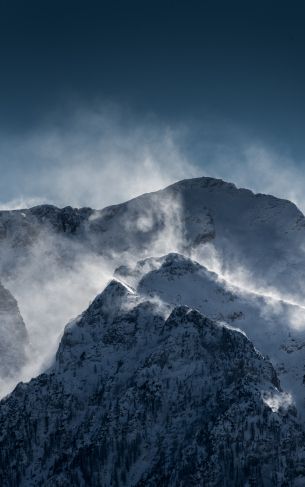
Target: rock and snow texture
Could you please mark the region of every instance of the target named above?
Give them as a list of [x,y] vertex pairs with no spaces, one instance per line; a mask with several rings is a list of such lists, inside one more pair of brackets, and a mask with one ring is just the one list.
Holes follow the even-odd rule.
[[185,306],[174,307],[141,297],[119,282],[113,280],[81,316],[66,326],[53,367],[27,384],[19,384],[13,393],[0,404],[0,478],[2,487],[63,486],[142,486],[268,486],[305,485],[304,433],[296,418],[296,411],[282,391],[276,373],[271,364],[254,347],[244,334],[212,320]]
[[27,334],[26,327],[20,314],[16,300],[8,290],[0,283],[0,381],[1,381],[14,376],[25,364],[26,356]]
[[58,251],[64,262],[67,258],[67,252],[63,250],[63,241],[70,249],[70,254],[80,249],[72,247],[72,242],[79,244],[88,251],[104,255],[123,265],[122,253],[130,257],[135,255],[139,258],[166,254],[171,251],[188,252],[211,242],[220,262],[222,272],[227,273],[242,268],[248,277],[255,278],[255,283],[266,288],[270,287],[282,293],[292,295],[300,301],[305,297],[305,218],[293,203],[270,196],[254,193],[245,189],[237,189],[233,184],[210,178],[203,177],[179,182],[161,191],[145,194],[127,202],[100,210],[67,208],[61,209],[48,205],[44,205],[25,210],[0,212],[0,250],[2,271],[10,273],[17,263],[25,263],[22,259],[32,246],[51,232],[62,238]]
[[233,327],[241,329],[254,344],[257,349],[271,360],[280,378],[282,385],[292,396],[301,416],[305,419],[305,308],[272,298],[244,291],[239,288],[228,283],[196,262],[179,254],[172,253],[160,258],[150,258],[139,261],[135,266],[121,266],[116,270],[115,275],[127,283],[137,288],[140,293],[147,296],[157,298],[172,306],[182,304],[195,308],[205,315],[212,319],[224,321]]
[[210,178],[199,178],[179,182],[161,191],[143,195],[125,203],[98,210],[88,208],[74,209],[70,207],[60,209],[50,205],[42,205],[30,209],[11,211],[0,211],[0,279],[17,299],[35,349],[35,357],[41,357],[41,363],[50,359],[49,351],[54,352],[66,321],[81,312],[103,287],[116,267],[152,256],[161,256],[174,251],[190,256],[245,289],[255,289],[301,305],[305,297],[305,218],[295,205],[287,201],[237,188],[232,184]]
[[[52,351],[63,321],[79,314],[103,287],[99,280],[92,284],[92,274],[115,274],[115,278],[81,315],[67,325],[51,367],[27,384],[20,383],[11,395],[0,402],[0,485],[4,487],[69,486],[119,486],[292,487],[305,486],[305,307],[305,218],[295,205],[287,201],[237,188],[231,184],[209,177],[179,182],[161,191],[143,195],[128,202],[100,210],[63,208],[45,205],[25,210],[0,212],[0,273],[2,281],[16,297],[27,323],[45,335],[44,342]],[[0,286],[0,316],[14,316],[14,322],[2,320],[0,326],[9,331],[0,346],[0,365],[8,377],[13,364],[18,370],[24,363],[25,328],[14,298]]]

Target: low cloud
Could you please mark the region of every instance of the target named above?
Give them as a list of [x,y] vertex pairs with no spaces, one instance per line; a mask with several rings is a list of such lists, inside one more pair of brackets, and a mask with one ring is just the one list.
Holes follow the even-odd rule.
[[[1,257],[10,270],[8,275],[4,274],[2,278],[17,300],[29,334],[30,343],[27,363],[16,380],[0,380],[0,394],[7,394],[18,380],[26,381],[48,367],[54,358],[65,325],[88,307],[97,294],[101,292],[112,276],[115,268],[122,264],[133,264],[140,258],[163,255],[182,245],[183,237],[179,199],[163,193],[161,198],[150,197],[144,212],[136,201],[128,219],[124,217],[118,229],[117,238],[120,238],[120,231],[123,231],[127,250],[120,252],[110,247],[107,256],[98,255],[95,244],[92,248],[76,239],[68,238],[59,234],[46,230],[40,232],[30,246],[13,249],[1,247]],[[135,230],[138,246],[135,251]],[[17,264],[17,256],[23,256]]]
[[[58,206],[88,206],[100,208],[127,200],[145,192],[155,191],[181,179],[206,175],[234,182],[239,187],[247,187],[256,192],[264,192],[290,199],[305,210],[305,183],[296,163],[288,157],[281,155],[257,142],[244,141],[242,137],[236,139],[236,146],[220,143],[219,139],[205,151],[205,141],[201,144],[202,151],[199,158],[187,142],[191,128],[169,126],[153,117],[147,117],[140,121],[129,114],[124,114],[115,107],[105,107],[94,110],[75,110],[62,126],[52,122],[48,127],[23,136],[0,138],[0,163],[6,167],[8,176],[3,175],[1,190],[1,209],[23,208],[43,203],[52,203]],[[126,227],[133,226],[145,234],[153,231],[160,215],[164,218],[164,229],[157,234],[152,244],[143,256],[122,254],[118,263],[115,254],[111,262],[95,255],[77,250],[79,258],[69,269],[62,269],[57,260],[58,242],[46,237],[33,248],[27,263],[14,278],[9,279],[6,284],[16,297],[29,331],[32,346],[27,367],[23,372],[22,378],[26,379],[38,373],[52,358],[65,324],[83,310],[103,287],[111,276],[115,265],[122,263],[126,264],[141,257],[159,256],[180,249],[184,231],[181,227],[179,202],[163,200],[152,208],[147,208],[138,219],[125,222]],[[271,294],[276,299],[282,298],[268,289],[259,289],[254,277],[241,267],[236,267],[234,273],[223,273],[223,265],[212,245],[201,246],[202,254],[194,257],[227,280],[246,290]],[[291,319],[297,329],[303,327],[303,317],[296,312]],[[5,186],[10,187],[10,194],[5,191]]]

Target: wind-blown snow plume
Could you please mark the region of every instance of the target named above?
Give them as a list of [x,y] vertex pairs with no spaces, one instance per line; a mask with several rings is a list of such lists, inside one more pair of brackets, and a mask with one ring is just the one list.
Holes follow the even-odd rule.
[[[98,241],[92,241],[93,251],[78,239],[74,240],[51,230],[33,230],[36,240],[27,244],[27,250],[22,247],[19,255],[16,249],[10,255],[11,249],[2,248],[2,259],[10,270],[6,273],[5,282],[18,301],[22,315],[27,325],[31,344],[28,349],[28,360],[20,375],[19,380],[28,380],[50,364],[55,354],[65,324],[84,310],[110,279],[115,268],[122,264],[128,265],[134,263],[141,257],[159,256],[183,247],[183,226],[181,220],[181,209],[179,199],[166,194],[161,198],[152,196],[151,204],[139,211],[136,205],[130,217],[124,217],[115,238],[120,239],[120,232],[131,233],[131,241],[126,240],[127,247],[125,251],[119,252],[110,248],[110,253],[104,255],[97,253]],[[2,384],[2,394],[8,393],[16,381]],[[9,263],[13,266],[17,255],[21,259],[14,273]],[[98,215],[93,212],[89,219],[93,224]],[[136,231],[137,241],[133,240]],[[17,243],[20,237],[15,236]],[[160,310],[163,305],[159,302]]]
[[287,323],[291,328],[291,330],[305,330],[305,309],[303,300],[300,296],[286,292],[282,292],[271,286],[263,285],[262,282],[257,280],[255,274],[243,266],[234,262],[234,266],[228,266],[221,258],[215,248],[214,244],[209,242],[205,245],[192,250],[192,258],[211,271],[216,273],[226,287],[239,288],[240,292],[251,293],[262,297],[263,301],[261,310],[262,316],[279,315],[283,313],[284,305],[289,305],[286,314]]
[[280,393],[269,393],[267,392],[263,394],[263,401],[271,408],[273,412],[277,412],[281,409],[286,410],[293,404],[293,400],[290,394],[285,392]]
[[[29,335],[29,345],[27,351],[27,362],[19,375],[19,380],[27,380],[39,373],[41,369],[47,367],[54,356],[65,325],[71,319],[81,313],[101,290],[112,275],[112,268],[103,258],[86,251],[79,245],[68,242],[64,239],[51,233],[45,232],[29,250],[27,257],[18,268],[18,272],[6,277],[5,283],[17,299],[22,316],[26,324]],[[5,381],[1,384],[1,395],[7,393],[15,384],[17,379]],[[62,258],[65,254],[67,258],[66,265],[62,266]]]
[[[32,206],[33,199],[40,202],[52,203],[58,206],[88,206],[99,208],[122,202],[145,192],[157,190],[180,179],[199,175],[200,171],[187,160],[181,148],[180,141],[182,128],[174,128],[153,117],[144,117],[140,120],[116,107],[98,103],[95,109],[78,108],[66,115],[64,123],[58,124],[55,117],[46,128],[21,136],[0,138],[0,157],[10,168],[0,184],[2,207],[12,209],[21,206]],[[17,182],[22,183],[24,193],[16,195],[11,201],[4,201],[7,187],[14,188]]]

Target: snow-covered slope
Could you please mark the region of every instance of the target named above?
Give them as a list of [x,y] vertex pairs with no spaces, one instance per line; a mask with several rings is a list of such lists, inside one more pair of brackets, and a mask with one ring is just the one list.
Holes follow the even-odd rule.
[[27,342],[27,332],[22,318],[20,314],[16,300],[8,290],[0,283],[0,383],[14,376],[24,366],[26,358],[25,349]]
[[294,400],[298,407],[299,413],[305,420],[305,308],[290,304],[280,300],[248,292],[230,284],[194,261],[181,255],[173,253],[158,259],[151,258],[140,261],[134,266],[122,266],[117,269],[115,275],[127,283],[137,288],[140,293],[157,298],[171,305],[187,305],[198,310],[205,315],[212,319],[222,320],[242,330],[254,344],[259,351],[270,358],[276,370],[285,389],[291,393]]
[[115,278],[80,316],[67,325],[51,367],[27,384],[21,383],[0,404],[0,485],[4,487],[69,486],[122,486],[287,487],[305,486],[305,367],[305,309],[302,305],[305,294],[305,219],[299,210],[290,202],[240,189],[231,184],[209,178],[181,181],[157,193],[146,194],[125,203],[100,210],[63,208],[45,205],[25,210],[0,213],[0,278],[17,298],[30,329],[32,341],[41,345],[41,357],[45,359],[47,347],[52,353],[64,320],[81,312],[116,267]]
[[0,403],[0,482],[3,487],[60,486],[131,486],[135,487],[182,486],[301,486],[305,481],[304,433],[297,421],[294,407],[289,404],[289,397],[281,390],[277,376],[271,364],[259,354],[243,333],[212,320],[185,306],[169,306],[153,299],[144,298],[117,281],[112,281],[83,314],[66,327],[54,364],[48,371],[27,384],[19,384],[13,393]]
[[59,337],[67,320],[80,313],[101,289],[115,268],[150,256],[161,256],[174,251],[190,256],[244,289],[261,291],[301,305],[305,297],[305,220],[301,212],[291,202],[264,195],[255,195],[250,191],[236,188],[233,184],[210,178],[199,178],[179,182],[161,191],[140,196],[130,201],[101,210],[64,208],[60,209],[50,205],[44,205],[24,210],[0,212],[0,279],[17,299],[36,352],[37,370],[56,348]]
[[[123,264],[126,257],[141,257],[164,254],[174,250],[185,253],[203,246],[208,242],[212,243],[223,273],[236,273],[241,270],[258,286],[273,288],[286,295],[292,295],[299,300],[305,298],[305,218],[293,203],[266,195],[255,194],[248,190],[236,188],[233,184],[210,178],[203,177],[179,182],[161,191],[140,196],[128,202],[99,210],[65,208],[61,210],[48,204],[26,210],[0,212],[0,263],[3,270],[11,272],[18,257],[29,249],[39,239],[46,240],[49,233],[54,231],[57,236],[64,236],[65,245],[77,242],[88,251],[114,258],[117,264]],[[57,249],[64,262],[68,256],[61,243]],[[77,252],[77,248],[71,247],[70,252]]]

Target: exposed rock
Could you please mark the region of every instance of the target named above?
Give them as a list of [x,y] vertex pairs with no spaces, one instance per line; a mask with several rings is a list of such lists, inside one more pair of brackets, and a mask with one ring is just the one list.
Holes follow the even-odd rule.
[[15,375],[25,363],[25,349],[27,342],[27,332],[16,301],[10,292],[0,284],[0,379],[3,380]]
[[[67,327],[60,345],[54,366],[28,384],[19,384],[11,395],[0,403],[0,478],[2,487],[61,486],[175,486],[283,486],[305,481],[304,457],[304,434],[295,417],[295,410],[281,390],[273,366],[259,354],[245,335],[207,318],[189,307],[161,308],[157,303],[144,300],[120,284],[113,281],[82,315]],[[109,302],[114,305],[109,313]]]

